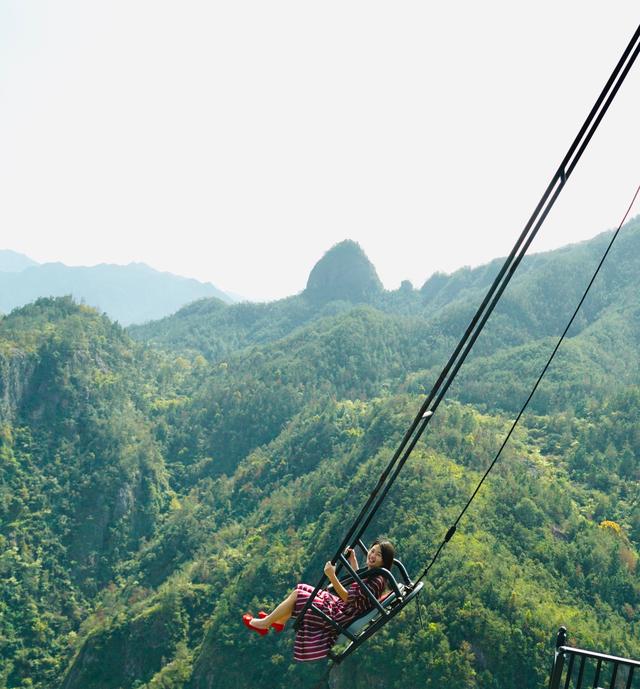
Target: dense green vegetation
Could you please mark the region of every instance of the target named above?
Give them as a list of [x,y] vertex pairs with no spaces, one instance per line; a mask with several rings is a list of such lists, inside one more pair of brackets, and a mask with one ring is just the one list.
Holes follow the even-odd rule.
[[[242,627],[240,614],[273,606],[300,580],[315,583],[348,523],[368,495],[494,273],[497,265],[431,278],[419,292],[407,284],[391,294],[380,289],[373,268],[352,242],[329,251],[310,280],[311,291],[274,304],[226,306],[214,300],[197,302],[170,319],[134,331],[138,341],[106,318],[68,298],[39,300],[0,319],[0,671],[0,689],[226,689],[260,684],[314,686],[325,666],[292,663],[292,632],[260,638]],[[634,359],[640,339],[637,302],[640,225],[630,225],[616,264],[611,264],[496,468],[428,578],[420,607],[411,606],[333,674],[337,687],[539,688],[546,685],[553,638],[560,623],[568,626],[574,643],[624,655],[640,656],[640,585],[636,574],[640,544],[639,387]],[[494,455],[549,351],[580,287],[568,287],[583,278],[603,242],[602,236],[590,243],[530,258],[497,311],[369,531],[391,536],[411,573],[421,571]],[[344,270],[361,281],[338,280]]]

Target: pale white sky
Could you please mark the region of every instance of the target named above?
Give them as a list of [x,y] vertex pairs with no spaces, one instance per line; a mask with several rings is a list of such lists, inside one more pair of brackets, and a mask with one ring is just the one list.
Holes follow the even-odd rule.
[[[301,291],[314,264],[331,245],[349,237],[361,243],[388,290],[409,278],[417,288],[435,271],[480,264],[508,252],[640,21],[638,0],[506,0],[414,1],[180,0],[0,0],[0,247],[21,252],[40,262],[59,261],[72,265],[142,261],[158,269],[200,279],[255,300],[275,299]],[[537,241],[536,251],[591,237],[617,224],[640,181],[640,67],[637,63]]]

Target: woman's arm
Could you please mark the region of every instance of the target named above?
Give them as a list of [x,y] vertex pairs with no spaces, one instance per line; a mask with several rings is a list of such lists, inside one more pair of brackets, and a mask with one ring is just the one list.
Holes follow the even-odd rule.
[[347,602],[349,596],[348,592],[341,583],[338,579],[335,572],[335,566],[329,561],[325,564],[324,571],[325,575],[328,577],[335,591],[340,598],[345,602]]
[[354,570],[358,570],[358,563],[357,558],[355,553],[355,549],[351,548],[348,548],[345,554],[347,555],[349,563]]

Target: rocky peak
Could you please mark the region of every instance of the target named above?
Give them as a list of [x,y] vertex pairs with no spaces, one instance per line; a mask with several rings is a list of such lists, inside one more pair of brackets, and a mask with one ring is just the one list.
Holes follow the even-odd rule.
[[371,263],[358,243],[351,240],[345,240],[331,248],[316,264],[310,273],[304,294],[315,301],[323,303],[338,300],[344,300],[354,302],[368,302],[374,296],[383,291],[383,286],[372,263]]

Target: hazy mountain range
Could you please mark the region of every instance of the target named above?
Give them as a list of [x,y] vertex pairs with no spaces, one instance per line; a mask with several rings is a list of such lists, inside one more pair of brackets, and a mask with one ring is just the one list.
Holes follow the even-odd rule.
[[71,295],[77,301],[95,307],[123,325],[145,322],[165,317],[187,304],[203,297],[216,297],[227,304],[238,300],[211,284],[158,271],[142,263],[133,263],[125,265],[102,264],[90,267],[72,267],[59,263],[39,264],[24,255],[3,249],[0,253],[0,312],[8,313],[13,309],[43,297]]

